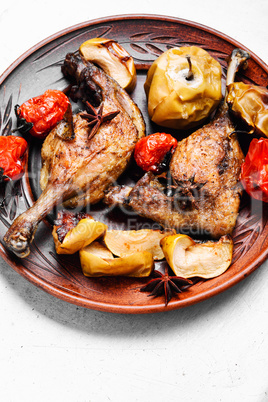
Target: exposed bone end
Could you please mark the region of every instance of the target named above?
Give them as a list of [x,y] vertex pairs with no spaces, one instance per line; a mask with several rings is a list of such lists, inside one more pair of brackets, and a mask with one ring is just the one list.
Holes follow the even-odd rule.
[[24,258],[28,256],[30,254],[30,250],[29,243],[27,239],[20,235],[17,238],[16,235],[11,237],[5,236],[3,240],[5,245],[7,249],[18,257],[20,258]]
[[[21,217],[23,214],[17,218],[6,233],[3,239],[4,244],[7,250],[8,250],[20,258],[26,258],[30,253],[30,243],[32,242],[37,226],[35,226],[29,222],[25,222]],[[24,227],[21,225],[25,225]]]
[[227,86],[233,82],[234,82],[235,76],[237,72],[241,67],[246,68],[247,66],[247,61],[250,57],[249,53],[239,48],[235,48],[232,52],[231,56],[229,58],[228,63],[229,61],[228,67],[226,81],[226,86]]

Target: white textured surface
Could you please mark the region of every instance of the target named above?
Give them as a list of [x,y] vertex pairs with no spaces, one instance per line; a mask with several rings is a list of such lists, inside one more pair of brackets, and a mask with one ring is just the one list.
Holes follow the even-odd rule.
[[[30,401],[69,401],[73,402],[106,401],[120,402],[131,401],[181,401],[264,402],[268,400],[268,283],[267,262],[248,278],[233,288],[218,296],[194,306],[173,312],[138,316],[102,313],[79,308],[52,297],[32,285],[1,261],[0,268],[0,318],[1,322],[0,341],[0,400],[5,402]],[[52,34],[77,23],[92,19],[111,15],[135,13],[150,13],[174,16],[198,22],[216,29],[238,40],[268,63],[267,28],[268,0],[229,0],[218,2],[214,0],[194,1],[171,0],[164,2],[145,0],[136,0],[132,2],[110,1],[95,2],[91,1],[68,2],[45,0],[9,0],[0,6],[0,74],[4,71],[16,58],[33,45]]]

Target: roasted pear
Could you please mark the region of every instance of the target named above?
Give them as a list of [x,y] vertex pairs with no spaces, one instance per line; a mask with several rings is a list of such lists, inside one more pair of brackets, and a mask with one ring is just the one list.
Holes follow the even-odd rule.
[[116,80],[122,88],[129,92],[131,92],[135,87],[137,78],[135,65],[133,59],[127,51],[118,43],[114,40],[102,38],[93,38],[83,43],[79,49],[80,53],[86,60],[96,64],[104,70],[104,72]]
[[203,49],[195,46],[190,46],[170,49],[157,58],[149,69],[144,87],[147,96],[148,104],[148,113],[153,122],[166,127],[178,129],[183,129],[195,126],[199,124],[205,120],[219,104],[222,98],[221,87],[221,65],[210,54]]
[[179,234],[166,237],[161,240],[161,246],[168,263],[176,275],[188,278],[194,277],[211,278],[218,276],[225,272],[230,265],[232,260],[233,244],[232,240],[230,236],[222,236],[219,241],[195,242],[190,236]]
[[227,87],[228,91],[227,100],[228,105],[232,113],[237,117],[243,120],[249,128],[251,133],[256,132],[256,134],[268,136],[268,92],[267,88],[259,86],[248,84],[241,82],[234,82]]
[[131,230],[127,231],[119,230],[107,230],[103,239],[106,245],[111,252],[115,255],[121,257],[138,252],[146,251],[150,252],[155,260],[160,260],[164,258],[163,252],[160,246],[160,241],[164,236],[175,234],[175,230],[167,232],[167,231],[154,230],[150,229],[145,229],[141,230]]
[[103,235],[107,229],[107,225],[104,224],[93,219],[85,218],[87,219],[81,219],[76,226],[72,229],[68,231],[62,242],[59,239],[57,231],[57,227],[58,226],[54,225],[52,233],[55,245],[56,251],[59,254],[73,254]]
[[80,260],[83,273],[86,276],[92,277],[109,276],[118,276],[141,277],[146,277],[150,275],[154,268],[154,260],[152,254],[146,251],[142,252],[137,252],[121,258],[115,258],[107,248],[98,242],[95,242],[80,250]]

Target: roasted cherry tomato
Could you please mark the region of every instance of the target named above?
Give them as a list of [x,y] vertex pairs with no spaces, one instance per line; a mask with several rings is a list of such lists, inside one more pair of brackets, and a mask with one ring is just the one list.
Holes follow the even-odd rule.
[[258,140],[256,138],[251,141],[248,152],[246,156],[245,160],[241,167],[241,174],[240,178],[243,185],[247,193],[252,197],[256,199],[268,202],[268,139],[262,138]]
[[169,152],[170,155],[174,152],[177,145],[177,140],[169,134],[163,133],[155,133],[145,137],[141,138],[137,143],[135,147],[134,157],[138,166],[139,166],[145,171],[151,171],[157,173],[159,172],[159,166],[163,161],[165,157]]
[[11,136],[0,136],[0,181],[3,180],[7,181],[10,180],[16,180],[20,178],[24,173],[25,161],[25,153],[27,149],[27,141],[23,138],[10,135]]
[[52,128],[54,128],[58,122],[62,119],[70,103],[68,98],[62,91],[56,90],[47,90],[44,94],[30,99],[15,109],[16,111],[18,122],[18,129],[21,131],[27,131],[30,127],[30,132],[34,137],[45,138]]

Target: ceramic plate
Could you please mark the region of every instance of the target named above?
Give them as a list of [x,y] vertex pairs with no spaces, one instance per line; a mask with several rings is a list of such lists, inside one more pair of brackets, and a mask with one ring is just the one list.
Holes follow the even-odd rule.
[[[261,203],[256,202],[252,203],[249,198],[243,197],[240,214],[233,234],[234,244],[234,255],[231,267],[221,276],[208,280],[197,280],[195,284],[173,299],[165,306],[164,297],[149,298],[147,293],[140,292],[140,287],[146,283],[149,279],[113,278],[99,278],[91,279],[83,276],[77,256],[60,256],[55,253],[51,232],[52,214],[40,224],[31,247],[31,254],[26,259],[21,260],[6,252],[2,244],[0,251],[3,258],[9,263],[11,267],[35,285],[56,297],[77,305],[92,309],[121,313],[148,313],[166,311],[181,308],[202,301],[227,289],[246,277],[266,259],[268,247],[268,235],[267,215]],[[132,95],[145,117],[148,134],[157,131],[157,126],[152,126],[147,116],[146,100],[143,87],[148,67],[162,52],[174,46],[195,45],[203,47],[222,64],[224,82],[226,70],[226,58],[235,47],[246,48],[229,37],[212,29],[189,21],[153,15],[130,15],[105,18],[87,22],[68,28],[39,43],[24,54],[5,71],[0,80],[1,86],[0,98],[1,106],[0,135],[7,135],[15,125],[14,105],[42,93],[50,88],[63,90],[68,84],[62,76],[60,66],[66,54],[77,50],[84,41],[94,37],[108,37],[116,40],[133,56],[137,69],[138,76],[137,85]],[[14,219],[32,204],[40,192],[37,172],[40,168],[40,142],[33,140],[30,145],[28,168],[25,177],[14,185],[6,184],[1,186],[0,222],[1,244],[3,236]],[[125,228],[135,229],[149,223],[133,215],[130,223],[128,218],[114,209],[110,211],[101,204],[90,209],[95,218],[103,221],[113,228]],[[238,80],[265,86],[268,78],[268,68],[257,56],[250,52],[252,56],[247,70],[237,77]],[[135,180],[135,171],[124,176]],[[160,270],[163,268],[160,263],[156,268]]]

